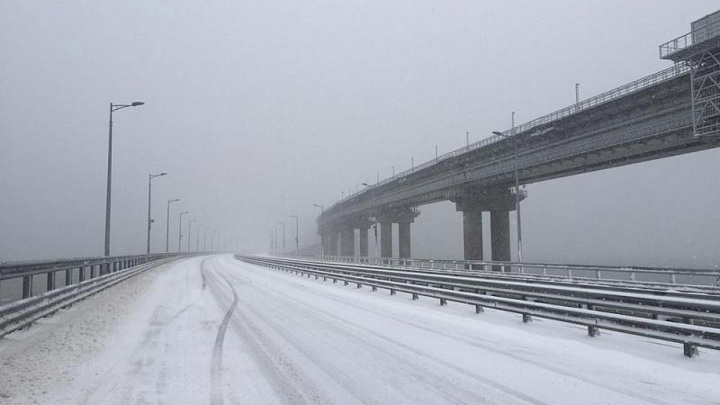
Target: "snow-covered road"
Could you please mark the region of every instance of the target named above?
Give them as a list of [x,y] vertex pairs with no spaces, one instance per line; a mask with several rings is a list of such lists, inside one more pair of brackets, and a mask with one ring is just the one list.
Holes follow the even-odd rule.
[[187,259],[155,269],[0,342],[0,404],[357,404],[720,404],[720,353],[704,350],[698,358],[686,359],[677,345],[607,332],[596,338],[587,337],[582,327],[540,320],[524,325],[519,316],[490,311],[476,315],[473,307],[456,304],[440,307],[437,301],[424,298],[414,302],[405,294],[394,295],[309,279],[239,262],[229,255]]

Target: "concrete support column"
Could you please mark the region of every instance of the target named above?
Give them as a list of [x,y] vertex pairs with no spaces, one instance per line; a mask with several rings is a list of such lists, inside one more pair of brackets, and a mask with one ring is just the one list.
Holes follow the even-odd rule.
[[325,252],[326,255],[337,256],[338,254],[337,244],[338,244],[337,232],[333,231],[328,232],[328,239],[327,237],[328,244],[327,248]]
[[464,256],[464,260],[483,260],[482,223],[482,211],[471,210],[473,211],[463,211],[463,234]]
[[341,234],[341,255],[344,256],[350,256],[350,257],[354,256],[354,228],[352,227],[342,229]]
[[381,257],[392,257],[392,223],[387,222],[383,222],[381,225],[381,241],[380,245],[381,251],[380,253]]
[[509,211],[491,211],[491,245],[492,261],[511,261],[510,244],[510,234]]
[[[510,262],[510,211],[490,211],[490,248],[492,255],[492,260],[496,262]],[[501,271],[503,270],[501,266],[493,266],[493,271]]]
[[399,258],[411,258],[411,243],[410,222],[400,222],[398,228],[399,250]]
[[362,225],[359,229],[359,256],[362,257],[367,257],[368,255],[368,227],[362,227]]

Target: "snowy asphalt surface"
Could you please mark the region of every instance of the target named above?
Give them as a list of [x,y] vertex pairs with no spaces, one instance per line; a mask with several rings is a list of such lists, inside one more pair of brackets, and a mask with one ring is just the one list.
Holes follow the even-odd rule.
[[704,349],[698,358],[686,359],[678,345],[607,332],[596,338],[587,337],[582,327],[540,320],[524,325],[519,316],[491,311],[476,315],[472,306],[456,304],[440,307],[437,301],[424,298],[414,302],[406,295],[323,282],[239,262],[229,254],[184,260],[161,266],[0,341],[0,404],[482,404],[720,404],[720,353]]

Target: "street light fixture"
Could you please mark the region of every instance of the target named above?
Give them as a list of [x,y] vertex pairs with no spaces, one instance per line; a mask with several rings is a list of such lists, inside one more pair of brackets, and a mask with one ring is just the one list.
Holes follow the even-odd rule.
[[191,224],[196,221],[198,220],[196,219],[191,219],[188,223],[188,237],[187,248],[188,254],[190,251],[191,231]]
[[[522,262],[522,248],[521,225],[520,196],[518,166],[518,146],[519,142],[517,135],[513,136],[509,136],[499,131],[492,131],[493,134],[507,139],[512,139],[514,142],[514,155],[515,167],[514,171],[515,187],[515,201],[517,222],[518,256],[518,262]],[[513,113],[513,125],[514,123],[514,111]]]
[[112,140],[113,118],[113,112],[117,111],[124,108],[140,106],[145,103],[137,101],[130,104],[118,104],[110,103],[109,116],[109,131],[108,154],[107,186],[106,199],[105,237],[104,252],[105,257],[110,255],[110,242],[111,220],[111,191],[112,187],[111,183],[112,173]]
[[182,248],[182,243],[181,243],[183,235],[182,234],[182,216],[189,213],[189,211],[184,211],[179,214],[179,237],[178,252],[181,252]]
[[147,248],[146,253],[150,255],[150,248],[151,244],[150,240],[152,223],[154,222],[151,216],[151,195],[152,189],[151,185],[154,178],[163,176],[167,175],[166,171],[158,174],[149,174],[148,189],[148,218],[147,225],[148,223],[147,232]]
[[296,254],[299,254],[299,217],[296,215],[290,215],[290,217],[295,219],[296,223],[296,235],[295,239],[296,245]]
[[166,253],[170,252],[169,251],[169,234],[170,214],[170,205],[173,203],[180,201],[180,199],[168,199],[167,207],[166,226]]

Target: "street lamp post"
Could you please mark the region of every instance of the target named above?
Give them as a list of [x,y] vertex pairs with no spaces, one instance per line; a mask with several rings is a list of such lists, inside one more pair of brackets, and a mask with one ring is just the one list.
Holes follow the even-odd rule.
[[[515,203],[517,223],[518,255],[518,262],[522,262],[522,248],[521,225],[520,196],[519,182],[518,151],[518,145],[519,143],[517,135],[511,136],[506,135],[499,131],[493,131],[492,134],[508,139],[514,140],[514,158],[515,166],[514,170],[515,190]],[[514,111],[513,113],[513,125],[514,123]]]
[[146,253],[150,255],[151,243],[151,229],[153,220],[151,216],[151,197],[152,189],[151,185],[154,178],[167,175],[166,171],[158,174],[149,174],[148,189],[148,209],[147,232],[147,248]]
[[296,215],[290,215],[290,217],[295,219],[296,225],[296,235],[295,239],[296,245],[296,254],[299,254],[299,217]]
[[197,224],[199,225],[196,225],[196,252],[199,252],[199,229],[205,226],[201,224]]
[[180,201],[180,199],[168,199],[167,207],[166,226],[166,253],[170,252],[169,251],[169,234],[170,214],[170,205],[173,203]]
[[113,118],[113,112],[128,107],[135,107],[143,105],[143,102],[136,101],[130,104],[118,104],[110,103],[109,116],[109,131],[108,154],[107,186],[106,199],[105,237],[104,252],[105,257],[110,255],[110,243],[111,221],[111,191],[112,187],[111,183],[112,173],[112,140]]
[[183,238],[182,231],[182,216],[190,212],[188,211],[184,211],[179,214],[179,235],[178,252],[181,252],[182,248],[182,236]]
[[187,248],[188,254],[190,251],[191,233],[191,224],[196,221],[198,221],[195,219],[191,219],[188,223],[188,237]]

